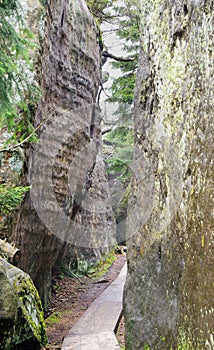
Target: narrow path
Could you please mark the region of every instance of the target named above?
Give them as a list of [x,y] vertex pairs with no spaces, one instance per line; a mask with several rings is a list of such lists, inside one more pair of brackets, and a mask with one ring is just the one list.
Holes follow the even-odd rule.
[[122,311],[122,307],[123,289],[125,281],[127,269],[127,265],[125,264],[119,275],[101,295],[94,301],[83,315],[71,329],[65,338],[62,345],[62,350],[119,350],[120,348],[114,332]]

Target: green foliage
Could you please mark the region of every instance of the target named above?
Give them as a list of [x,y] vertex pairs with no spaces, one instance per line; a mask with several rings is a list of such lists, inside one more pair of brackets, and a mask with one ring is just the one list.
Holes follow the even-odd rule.
[[99,20],[99,23],[103,22],[103,21],[111,19],[112,17],[111,13],[107,10],[110,8],[112,8],[113,4],[114,4],[115,0],[86,0],[86,2],[93,16]]
[[107,172],[109,175],[113,175],[117,178],[122,182],[126,184],[130,181],[131,174],[131,170],[130,166],[132,161],[133,152],[134,138],[134,133],[133,128],[122,125],[116,128],[104,136],[104,141],[106,141],[113,147],[113,151],[110,158],[106,160]]
[[[115,10],[121,17],[119,21],[119,26],[115,34],[120,38],[123,45],[123,52],[133,57],[133,61],[128,62],[122,61],[117,61],[112,63],[112,67],[121,69],[121,76],[115,79],[112,85],[111,89],[112,95],[109,99],[110,102],[118,102],[119,104],[132,105],[134,98],[134,90],[138,56],[139,42],[140,15],[139,3],[132,0],[126,0],[125,2],[127,6],[119,7],[115,7]],[[117,113],[121,111],[118,109]]]
[[[21,16],[21,8],[19,2],[16,0],[2,0],[0,3],[0,127],[7,127],[9,132],[14,132],[14,139],[20,141],[23,139],[23,135],[22,130],[24,130],[25,136],[30,133],[33,127],[30,123],[30,112],[35,104],[37,103],[39,96],[39,88],[32,83],[32,79],[33,73],[31,73],[33,67],[29,57],[29,50],[35,48],[34,37],[32,33],[25,25]],[[26,129],[26,123],[22,124],[22,118],[26,119],[26,113],[28,118],[28,126]]]
[[111,89],[112,93],[112,97],[110,99],[111,102],[117,102],[119,103],[131,105],[133,102],[134,96],[135,76],[135,72],[133,71],[119,77],[114,80]]
[[11,211],[17,208],[21,202],[26,191],[28,191],[29,187],[10,187],[12,188],[7,187],[4,185],[0,185],[0,216],[7,214]]
[[117,35],[120,39],[124,39],[123,48],[126,52],[135,54],[139,47],[139,41],[140,33],[139,35],[140,21],[140,8],[139,1],[134,2],[133,0],[126,0],[124,1],[126,5],[126,6],[119,7],[115,7],[115,11],[117,11],[121,18],[120,17],[119,23],[119,27],[116,33]]
[[111,88],[111,95],[108,101],[114,103],[118,103],[118,107],[115,113],[119,119],[120,126],[115,129],[104,136],[104,140],[113,146],[112,155],[106,160],[107,168],[107,172],[110,178],[116,177],[126,185],[129,183],[131,176],[131,170],[130,166],[132,161],[134,138],[134,133],[131,127],[132,123],[130,116],[134,98],[134,92],[136,75],[138,58],[139,40],[140,14],[139,1],[131,0],[125,0],[122,5],[114,7],[114,12],[118,14],[118,28],[115,32],[123,45],[123,57],[132,57],[133,60],[127,61],[115,61],[111,63],[114,68],[120,69],[121,75],[113,81]]
[[83,255],[78,261],[76,267],[72,266],[67,266],[63,263],[61,267],[61,272],[65,275],[69,277],[77,278],[82,277],[86,275],[91,277],[95,279],[98,279],[102,277],[108,270],[116,258],[115,255],[115,251],[113,248],[113,250],[101,257],[99,261],[90,265]]
[[113,5],[116,0],[86,0],[86,2],[92,15],[93,15],[97,28],[97,36],[100,48],[101,48],[102,51],[104,46],[103,41],[102,32],[100,26],[101,23],[108,20],[112,19],[113,16],[112,16],[111,12],[108,11],[109,8],[112,8]]

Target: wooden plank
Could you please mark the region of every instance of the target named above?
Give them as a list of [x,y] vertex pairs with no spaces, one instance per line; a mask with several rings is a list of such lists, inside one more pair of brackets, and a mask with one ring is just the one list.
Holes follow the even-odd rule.
[[10,262],[14,264],[18,263],[19,260],[21,256],[21,251],[17,248],[9,243],[5,240],[0,239],[0,250],[6,257]]
[[83,315],[71,329],[67,336],[66,336],[62,345],[62,350],[99,350],[103,349],[108,350],[116,350],[120,348],[114,332],[122,312],[123,289],[125,282],[127,270],[127,265],[125,264],[116,280],[93,302]]
[[91,333],[87,334],[72,334],[68,337],[67,337],[63,343],[63,347],[61,348],[64,350],[109,350],[120,350],[120,347],[114,333],[112,332],[101,332],[99,333],[94,333],[96,334]]

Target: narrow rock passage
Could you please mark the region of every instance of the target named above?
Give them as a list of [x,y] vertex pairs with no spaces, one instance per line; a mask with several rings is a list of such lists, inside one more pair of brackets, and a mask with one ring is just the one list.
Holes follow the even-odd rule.
[[67,336],[66,336],[62,345],[62,350],[116,350],[121,349],[119,345],[114,332],[122,311],[122,307],[123,289],[126,277],[127,269],[127,265],[125,264],[116,280],[114,280],[111,284],[91,305],[83,315],[71,329]]

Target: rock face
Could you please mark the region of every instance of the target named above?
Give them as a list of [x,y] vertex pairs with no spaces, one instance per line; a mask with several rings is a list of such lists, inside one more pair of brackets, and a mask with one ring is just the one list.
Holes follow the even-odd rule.
[[46,335],[41,302],[37,291],[28,275],[19,269],[8,263],[0,257],[0,335],[0,349],[4,350],[19,349],[40,349],[41,347],[46,345]]
[[66,253],[68,244],[78,246],[80,251],[91,261],[97,260],[103,254],[107,252],[114,243],[115,227],[108,186],[101,154],[102,150],[99,122],[95,104],[100,78],[100,56],[96,26],[92,17],[84,1],[63,0],[65,1],[52,1],[47,7],[46,23],[43,38],[43,53],[41,65],[41,82],[43,93],[34,121],[35,127],[39,126],[39,143],[30,150],[28,166],[26,175],[32,187],[22,206],[12,238],[22,251],[22,255],[19,266],[30,274],[33,279],[43,301],[46,305],[50,286],[51,272],[54,266],[59,265]]
[[125,290],[126,350],[159,349],[212,349],[214,345],[213,336],[213,284],[212,280],[214,261],[212,249],[213,239],[211,228],[211,195],[213,142],[211,137],[213,120],[212,112],[213,90],[213,52],[212,48],[213,28],[213,1],[185,1],[181,0],[169,1],[142,1],[142,46],[140,54],[135,101],[135,144],[132,186],[129,207],[128,274]]

